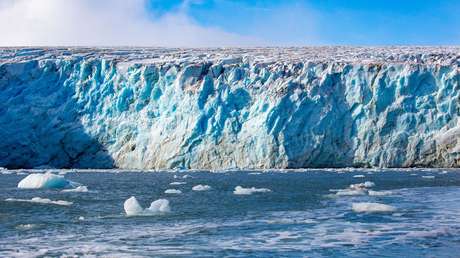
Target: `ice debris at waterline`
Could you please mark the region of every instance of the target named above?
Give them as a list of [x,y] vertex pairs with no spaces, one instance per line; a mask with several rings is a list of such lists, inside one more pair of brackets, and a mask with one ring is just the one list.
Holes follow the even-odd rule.
[[78,187],[81,184],[67,180],[61,175],[56,175],[48,172],[46,173],[37,173],[31,174],[21,180],[18,184],[18,188],[27,189],[53,189]]
[[192,187],[192,190],[195,191],[206,191],[211,190],[211,187],[208,185],[203,185],[199,184],[201,185],[196,185]]
[[23,199],[9,198],[5,199],[5,201],[12,202],[26,202],[30,203],[47,204],[51,204],[65,206],[69,206],[73,204],[73,202],[72,202],[61,200],[54,201],[47,198],[35,197],[31,199]]
[[352,209],[354,212],[361,213],[383,213],[392,212],[396,211],[396,208],[392,206],[384,204],[378,203],[364,202],[362,203],[353,203],[352,205]]
[[134,196],[127,199],[124,203],[124,209],[127,216],[144,216],[157,215],[167,213],[171,211],[169,204],[169,201],[165,199],[159,199],[151,203],[150,207],[145,209],[142,208],[142,207]]
[[143,169],[184,168],[205,169],[250,168],[350,167],[363,166],[394,167],[420,166],[459,167],[460,154],[459,83],[460,47],[305,47],[304,48],[200,49],[131,48],[125,49],[91,48],[41,48],[31,51],[27,48],[0,48],[0,122],[0,166],[11,168],[55,167],[98,168],[136,168]]
[[240,186],[236,186],[233,192],[236,195],[250,195],[254,193],[262,193],[271,192],[271,190],[266,188],[257,188],[253,187],[249,188],[245,188]]
[[86,187],[88,186],[79,186],[78,187],[71,189],[67,189],[61,191],[63,192],[89,192],[88,188]]

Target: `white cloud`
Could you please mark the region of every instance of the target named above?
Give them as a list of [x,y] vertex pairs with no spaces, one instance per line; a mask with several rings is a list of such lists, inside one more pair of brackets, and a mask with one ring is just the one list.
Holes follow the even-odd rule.
[[184,47],[233,46],[241,46],[256,45],[261,42],[256,39],[226,32],[218,28],[206,27],[201,26],[196,23],[180,9],[166,14],[156,19],[151,19],[145,8],[145,0],[10,0],[0,0],[0,46],[35,46],[39,45],[54,46],[58,45],[117,46],[151,46]]

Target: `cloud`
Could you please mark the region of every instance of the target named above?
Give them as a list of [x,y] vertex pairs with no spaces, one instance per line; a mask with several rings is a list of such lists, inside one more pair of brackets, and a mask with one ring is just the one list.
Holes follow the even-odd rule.
[[146,9],[146,0],[47,0],[0,0],[0,45],[5,46],[110,46],[153,46],[176,47],[241,46],[248,46],[260,44],[259,40],[224,31],[216,27],[202,26],[198,24],[180,8],[153,19]]

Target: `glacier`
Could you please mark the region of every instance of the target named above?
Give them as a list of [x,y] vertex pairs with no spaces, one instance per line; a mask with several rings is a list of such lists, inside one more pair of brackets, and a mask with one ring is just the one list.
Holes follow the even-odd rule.
[[0,166],[8,168],[108,168],[143,169],[235,169],[346,167],[458,167],[460,163],[459,81],[460,47],[309,47],[287,48],[226,48],[204,49],[140,48],[0,48]]

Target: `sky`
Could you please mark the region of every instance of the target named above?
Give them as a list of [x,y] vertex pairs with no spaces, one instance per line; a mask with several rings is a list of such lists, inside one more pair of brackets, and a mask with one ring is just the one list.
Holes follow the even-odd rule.
[[54,46],[58,45],[79,46],[145,46],[190,47],[273,46],[346,45],[460,45],[460,0],[264,0],[85,0],[0,0],[0,46]]

